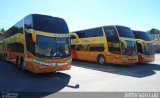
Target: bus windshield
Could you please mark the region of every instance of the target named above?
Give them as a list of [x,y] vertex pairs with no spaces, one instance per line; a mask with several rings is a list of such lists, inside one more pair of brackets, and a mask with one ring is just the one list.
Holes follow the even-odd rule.
[[66,23],[63,19],[55,17],[48,16],[40,15],[33,14],[33,29],[35,30],[51,33],[59,33],[64,34],[69,33],[69,31],[68,27]]
[[49,37],[41,36],[37,36],[37,40],[35,44],[35,52],[37,56],[42,57],[58,58],[62,58],[67,57],[71,55],[70,50],[70,39],[68,38],[57,38]]
[[144,48],[143,52],[145,53],[143,54],[149,55],[153,55],[154,53],[153,47],[152,43],[147,43],[147,44]]
[[123,42],[121,43],[122,47],[122,55],[127,55],[132,56],[137,55],[137,47],[136,49],[137,45],[136,47],[136,41],[132,41],[126,40],[127,46],[127,48],[124,48],[124,43]]
[[146,41],[151,41],[151,38],[149,34],[145,32],[139,31],[133,31],[133,35],[134,33],[135,38],[140,39],[142,39]]
[[122,26],[116,26],[117,29],[120,37],[134,38],[135,38],[130,28]]

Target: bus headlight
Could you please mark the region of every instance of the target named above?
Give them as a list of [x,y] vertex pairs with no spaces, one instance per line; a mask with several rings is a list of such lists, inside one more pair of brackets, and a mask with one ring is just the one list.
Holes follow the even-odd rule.
[[43,68],[39,67],[38,67],[34,69],[38,71],[39,70],[43,70]]
[[67,65],[67,64],[72,62],[72,59],[70,59],[65,62],[58,62],[50,63],[39,61],[34,59],[33,62],[35,62],[35,63],[47,66],[60,66]]
[[72,62],[72,59],[70,59],[65,62],[70,63]]

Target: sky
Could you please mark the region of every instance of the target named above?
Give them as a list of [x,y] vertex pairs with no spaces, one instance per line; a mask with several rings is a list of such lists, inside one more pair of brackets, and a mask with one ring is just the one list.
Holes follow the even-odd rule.
[[34,13],[47,15],[64,18],[67,23],[71,32],[74,31],[86,29],[96,27],[107,25],[121,25],[129,27],[133,30],[137,30],[146,31],[151,29],[152,28],[160,29],[160,0],[1,0],[0,5],[0,28],[4,28],[7,29],[14,25],[17,22],[29,14],[34,14]]

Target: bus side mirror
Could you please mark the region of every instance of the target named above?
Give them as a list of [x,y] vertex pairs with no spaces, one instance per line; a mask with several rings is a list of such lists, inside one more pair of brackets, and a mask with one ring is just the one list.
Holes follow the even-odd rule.
[[76,43],[80,43],[79,36],[75,33],[70,33],[70,35],[75,37],[76,39]]
[[76,38],[76,43],[80,43],[79,39]]
[[145,43],[144,41],[144,47],[148,46],[147,45],[146,41]]
[[32,35],[32,41],[35,42],[36,42],[36,33],[35,32],[31,33]]

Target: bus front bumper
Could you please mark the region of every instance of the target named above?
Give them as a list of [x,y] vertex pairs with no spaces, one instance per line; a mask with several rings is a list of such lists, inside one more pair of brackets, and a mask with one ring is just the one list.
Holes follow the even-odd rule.
[[71,61],[70,61],[63,63],[53,62],[55,63],[50,63],[38,62],[33,60],[33,62],[28,62],[24,65],[28,65],[29,66],[25,66],[25,70],[26,69],[34,73],[46,73],[60,71],[69,70],[71,67]]
[[138,57],[136,56],[132,56],[134,57],[128,56],[129,57],[122,56],[120,64],[123,65],[130,65],[138,63]]
[[155,58],[155,55],[138,55],[138,63],[145,63],[154,62]]

